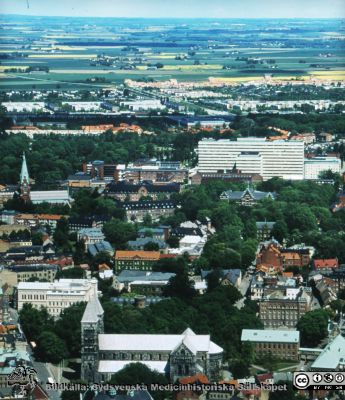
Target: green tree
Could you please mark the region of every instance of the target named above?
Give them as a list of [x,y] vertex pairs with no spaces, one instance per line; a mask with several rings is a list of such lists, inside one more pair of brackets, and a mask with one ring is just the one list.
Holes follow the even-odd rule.
[[220,285],[220,280],[222,276],[221,270],[219,269],[214,269],[208,274],[206,278],[207,284],[207,291],[210,292],[216,288]]
[[84,278],[85,273],[83,269],[79,268],[70,268],[66,269],[65,267],[65,269],[58,271],[55,278],[58,279],[64,278],[65,279],[80,279]]
[[155,242],[151,241],[147,243],[144,246],[144,250],[147,251],[159,251],[159,244]]
[[105,235],[107,240],[114,245],[116,249],[125,248],[128,241],[135,239],[137,235],[137,231],[134,225],[130,223],[125,222],[118,219],[113,218],[108,222],[104,224],[103,231]]
[[68,357],[68,352],[64,341],[57,336],[54,332],[48,331],[43,331],[38,337],[36,350],[35,352],[39,359],[45,362],[50,362],[56,364]]
[[208,261],[211,268],[215,269],[216,268],[226,269],[231,268],[239,268],[241,265],[241,256],[238,252],[231,248],[227,244],[220,242],[218,242],[216,236],[206,243],[204,248],[203,255]]
[[230,369],[235,379],[245,378],[246,377],[250,376],[249,367],[248,363],[245,361],[241,359],[239,359],[231,362]]
[[80,264],[84,263],[85,259],[86,259],[85,250],[85,242],[82,240],[77,240],[74,251],[73,256],[73,260],[76,265],[80,265]]
[[170,297],[175,297],[181,298],[185,300],[189,300],[196,296],[196,292],[193,284],[190,280],[186,269],[182,270],[179,270],[174,277],[170,278],[169,282],[164,288],[164,295]]
[[85,303],[79,303],[71,306],[63,310],[60,317],[55,324],[55,332],[59,338],[63,340],[67,347],[68,352],[71,357],[80,357],[80,348],[81,326],[81,321],[86,305]]
[[71,245],[69,241],[69,227],[68,222],[66,218],[61,218],[57,223],[57,225],[53,235],[54,244],[64,252],[69,252],[71,249]]
[[252,264],[252,263],[255,259],[256,252],[257,246],[257,241],[252,239],[248,239],[250,240],[245,241],[242,246],[241,249],[241,255],[242,267],[247,267]]
[[298,321],[297,328],[300,332],[301,336],[301,345],[305,347],[315,347],[326,337],[328,333],[327,329],[328,325],[328,314],[325,310],[321,309],[308,312]]
[[[126,366],[121,370],[112,376],[109,383],[116,385],[131,385],[144,384],[150,387],[151,384],[159,384],[164,385],[168,383],[166,376],[156,371],[152,370],[142,363],[138,362],[139,363],[132,363]],[[163,400],[168,394],[164,392],[158,392],[154,392],[155,399],[159,400]]]
[[22,328],[29,342],[30,341],[35,341],[42,331],[43,326],[46,330],[50,329],[52,332],[54,329],[54,319],[48,314],[47,309],[43,308],[41,310],[35,309],[30,303],[25,303],[19,313],[19,320]]

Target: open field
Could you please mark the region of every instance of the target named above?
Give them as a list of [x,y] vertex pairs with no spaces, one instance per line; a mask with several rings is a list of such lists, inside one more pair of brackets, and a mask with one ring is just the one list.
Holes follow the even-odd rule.
[[[77,88],[81,86],[94,87],[88,80],[99,77],[105,78],[105,82],[99,85],[107,86],[122,83],[126,78],[163,80],[174,78],[183,81],[206,81],[210,76],[226,84],[256,81],[268,76],[274,79],[295,80],[345,80],[345,58],[340,20],[305,21],[299,20],[278,20],[270,22],[270,29],[266,29],[264,24],[258,20],[223,20],[215,25],[212,20],[144,20],[140,23],[136,20],[106,19],[46,18],[38,31],[34,18],[12,16],[7,23],[2,23],[2,36],[0,40],[0,89],[12,88],[27,89],[37,85],[47,88]],[[41,74],[3,73],[5,69],[16,68],[24,69],[34,65],[49,67],[50,73]]]

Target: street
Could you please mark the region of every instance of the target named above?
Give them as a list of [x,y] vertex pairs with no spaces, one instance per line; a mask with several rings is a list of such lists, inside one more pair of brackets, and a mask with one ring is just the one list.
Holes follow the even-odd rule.
[[[51,372],[47,369],[47,364],[41,362],[33,361],[33,366],[34,368],[37,372],[37,376],[40,383],[45,390],[46,383],[48,382],[48,377],[52,376]],[[49,397],[50,399],[55,400],[60,400],[60,395],[58,391],[48,391]],[[60,382],[55,381],[58,383]]]
[[245,295],[246,295],[247,292],[251,282],[252,276],[245,274],[241,282],[240,287],[238,288],[243,297],[235,303],[235,306],[239,309],[243,308],[244,307],[244,303],[246,299]]

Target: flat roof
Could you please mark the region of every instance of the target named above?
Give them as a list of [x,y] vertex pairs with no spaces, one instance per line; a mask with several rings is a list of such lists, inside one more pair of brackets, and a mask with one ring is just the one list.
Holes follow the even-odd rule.
[[290,331],[292,330],[261,330],[243,329],[241,339],[242,341],[259,342],[263,342],[286,343],[299,343],[300,332],[296,330]]

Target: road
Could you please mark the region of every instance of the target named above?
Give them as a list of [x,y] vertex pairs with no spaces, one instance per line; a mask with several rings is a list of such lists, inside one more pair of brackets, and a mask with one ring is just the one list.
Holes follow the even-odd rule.
[[250,275],[246,274],[243,278],[240,285],[239,290],[243,297],[238,301],[235,304],[235,306],[239,309],[243,308],[244,307],[244,303],[246,299],[245,295],[246,295],[247,292],[251,282],[252,277]]
[[[31,346],[27,346],[28,350],[28,352],[32,361],[33,368],[36,370],[37,374],[37,378],[40,383],[45,390],[45,385],[48,381],[48,377],[53,375],[49,369],[48,365],[44,363],[36,361],[35,360],[33,353],[31,349]],[[18,311],[12,308],[9,308],[9,311],[10,317],[14,323],[18,323]],[[49,391],[48,393],[49,395],[49,399],[56,400],[60,400],[60,393],[57,391]]]
[[[48,377],[52,375],[47,366],[47,364],[41,362],[33,361],[33,366],[34,368],[37,372],[38,379],[44,389],[45,389],[45,385],[48,381]],[[49,393],[49,399],[54,400],[60,400],[60,395],[58,391],[53,391],[49,390],[48,395]]]
[[9,307],[8,311],[9,311],[10,322],[16,324],[18,323],[18,320],[19,318],[17,310],[10,307]]

